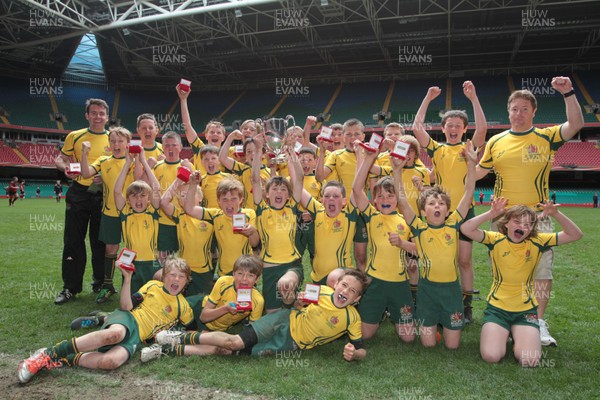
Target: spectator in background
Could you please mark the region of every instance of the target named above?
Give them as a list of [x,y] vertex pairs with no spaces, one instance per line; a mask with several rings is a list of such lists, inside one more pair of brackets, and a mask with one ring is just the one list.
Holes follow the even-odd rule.
[[556,204],[556,191],[553,191],[551,195],[551,200],[553,204]]
[[598,208],[598,192],[595,192],[593,196],[593,208]]

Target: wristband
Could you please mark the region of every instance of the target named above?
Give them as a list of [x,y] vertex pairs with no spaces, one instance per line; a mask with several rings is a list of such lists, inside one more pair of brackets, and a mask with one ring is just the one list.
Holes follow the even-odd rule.
[[569,97],[576,94],[575,93],[575,92],[572,88],[572,90],[563,94],[564,99],[565,98]]

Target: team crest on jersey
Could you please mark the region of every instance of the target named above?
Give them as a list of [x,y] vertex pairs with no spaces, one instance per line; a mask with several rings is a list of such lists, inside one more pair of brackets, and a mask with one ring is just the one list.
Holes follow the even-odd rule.
[[407,305],[404,305],[400,310],[400,317],[401,321],[404,321],[409,320],[413,318],[412,307]]
[[529,262],[531,259],[531,251],[528,249],[527,248],[525,255],[525,262]]
[[399,234],[403,234],[405,229],[404,225],[402,224],[398,224],[397,227],[397,233]]
[[150,229],[150,227],[147,221],[144,221],[143,224],[144,229],[146,230]]
[[333,231],[335,232],[339,232],[341,229],[341,223],[340,221],[336,219],[333,224]]
[[538,154],[538,149],[536,145],[530,144],[527,148],[527,150],[528,154]]
[[338,324],[339,320],[337,316],[332,316],[327,323],[327,324],[330,328],[334,329],[337,324]]
[[169,316],[171,314],[172,310],[171,306],[169,305],[168,305],[163,309],[163,313],[165,316]]
[[524,316],[527,322],[533,324],[539,325],[537,314],[525,314]]
[[200,231],[201,231],[203,232],[207,230],[207,226],[206,222],[202,221],[201,221],[198,226]]
[[450,234],[446,233],[444,238],[445,238],[447,245],[451,245],[455,242],[454,241],[452,237]]
[[451,313],[450,320],[451,327],[462,327],[464,324],[463,318],[463,314],[460,312],[456,312],[452,314]]

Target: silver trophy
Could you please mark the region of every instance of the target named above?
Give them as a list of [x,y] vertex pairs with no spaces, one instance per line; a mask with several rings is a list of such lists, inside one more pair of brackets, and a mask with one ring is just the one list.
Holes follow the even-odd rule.
[[286,156],[285,152],[287,144],[287,128],[295,125],[295,121],[293,116],[289,115],[284,118],[272,118],[265,120],[258,119],[254,122],[261,124],[264,129],[265,141],[269,152],[270,152],[274,162],[278,164],[285,163],[286,161]]

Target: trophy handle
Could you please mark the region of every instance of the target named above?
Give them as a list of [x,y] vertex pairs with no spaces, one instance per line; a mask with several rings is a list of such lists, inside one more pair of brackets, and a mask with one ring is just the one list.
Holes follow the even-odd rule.
[[[293,116],[291,115],[287,115],[285,118],[286,123],[286,127],[295,126],[295,120]],[[290,126],[289,122],[291,119],[292,123]]]

